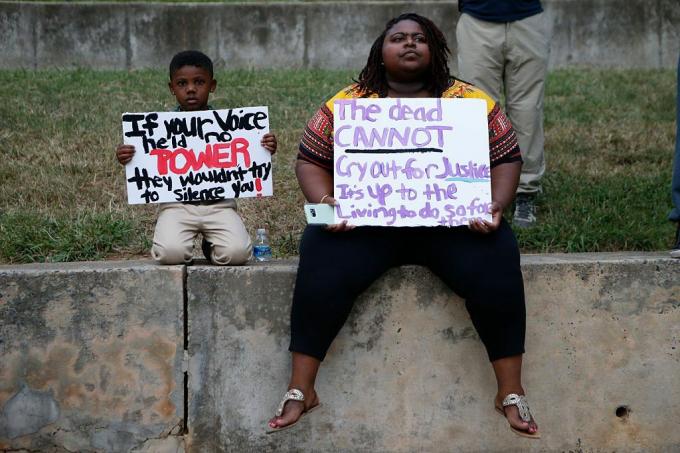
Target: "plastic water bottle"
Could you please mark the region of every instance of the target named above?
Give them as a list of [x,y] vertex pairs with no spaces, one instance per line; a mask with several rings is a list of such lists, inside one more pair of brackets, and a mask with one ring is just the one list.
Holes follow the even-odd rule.
[[262,262],[271,260],[272,256],[272,253],[268,237],[267,230],[263,228],[259,228],[256,232],[256,239],[253,248],[253,255],[256,261]]

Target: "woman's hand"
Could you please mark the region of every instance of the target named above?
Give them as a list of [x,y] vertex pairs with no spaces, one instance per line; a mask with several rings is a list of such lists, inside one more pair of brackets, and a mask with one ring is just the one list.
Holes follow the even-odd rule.
[[[301,188],[306,199],[310,202],[328,204],[332,206],[336,206],[336,200],[332,197],[333,189],[333,176],[331,172],[309,162],[302,160],[297,160],[296,165],[296,175]],[[325,226],[325,231],[338,232],[349,231],[355,227],[351,225],[348,225],[346,219],[340,223]]]
[[499,164],[491,169],[491,182],[492,202],[490,206],[490,212],[492,216],[491,222],[486,221],[479,219],[471,220],[468,226],[471,230],[479,233],[486,234],[496,231],[499,227],[501,222],[504,206],[508,206],[512,201],[518,185],[521,168],[521,162],[511,162],[509,163]]
[[[333,176],[331,172],[307,161],[301,160],[297,160],[296,167],[296,175],[301,188],[305,197],[309,202],[316,203],[324,203],[332,206],[336,206],[336,200],[332,197],[333,189]],[[332,232],[339,232],[351,230],[355,226],[348,225],[346,220],[340,223],[326,226],[325,229]]]
[[497,230],[499,228],[502,218],[503,210],[500,204],[496,202],[492,202],[490,206],[490,213],[492,214],[492,218],[491,223],[485,220],[479,219],[474,219],[469,222],[468,228],[473,231],[480,233],[487,234]]
[[[337,224],[327,225],[325,228],[326,231],[335,232],[342,232],[351,230],[356,227],[352,225],[348,225],[347,220],[343,220],[341,223]],[[335,207],[337,201],[331,196],[324,196],[321,203],[328,204]]]
[[355,226],[347,224],[347,220],[343,220],[342,222],[338,224],[328,225],[325,227],[326,231],[335,232],[340,232],[349,231],[355,228]]

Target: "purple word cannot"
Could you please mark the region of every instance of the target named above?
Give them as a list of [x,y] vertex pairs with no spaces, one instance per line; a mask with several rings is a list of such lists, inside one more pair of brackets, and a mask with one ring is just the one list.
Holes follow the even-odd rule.
[[343,125],[337,128],[334,135],[335,144],[343,148],[356,147],[367,149],[376,148],[390,148],[396,145],[414,148],[422,148],[435,145],[441,148],[444,146],[444,132],[453,130],[452,126],[434,125],[430,125],[422,127],[414,127],[394,128],[390,127],[378,128],[371,127],[366,129],[362,126]]

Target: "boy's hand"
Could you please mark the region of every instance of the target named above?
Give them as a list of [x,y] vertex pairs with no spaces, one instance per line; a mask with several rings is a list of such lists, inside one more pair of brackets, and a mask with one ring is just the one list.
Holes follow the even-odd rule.
[[261,141],[261,145],[266,149],[273,155],[276,152],[277,148],[277,141],[275,135],[271,133],[267,133],[262,137]]
[[133,145],[119,144],[116,150],[116,156],[120,164],[124,165],[130,162],[135,152],[135,149]]

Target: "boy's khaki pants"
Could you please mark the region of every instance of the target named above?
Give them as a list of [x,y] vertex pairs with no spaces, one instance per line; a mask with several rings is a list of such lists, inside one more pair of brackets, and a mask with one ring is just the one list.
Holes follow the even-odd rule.
[[198,233],[202,233],[205,239],[212,243],[211,259],[214,264],[223,265],[237,265],[244,264],[250,258],[252,250],[252,243],[245,227],[240,217],[236,211],[236,203],[232,200],[226,200],[211,204],[195,204],[173,203],[161,204],[155,230],[151,253],[153,258],[162,264],[187,264],[192,262],[194,241]]
[[457,55],[460,78],[477,86],[488,93],[496,102],[500,101],[501,93],[505,95],[506,112],[515,130],[524,163],[517,193],[535,194],[541,190],[540,180],[545,170],[544,149],[543,114],[544,82],[546,77],[549,51],[549,41],[545,13],[541,13],[518,21],[503,23],[497,23],[479,20],[463,12],[460,17],[457,25],[456,34],[458,45]]

